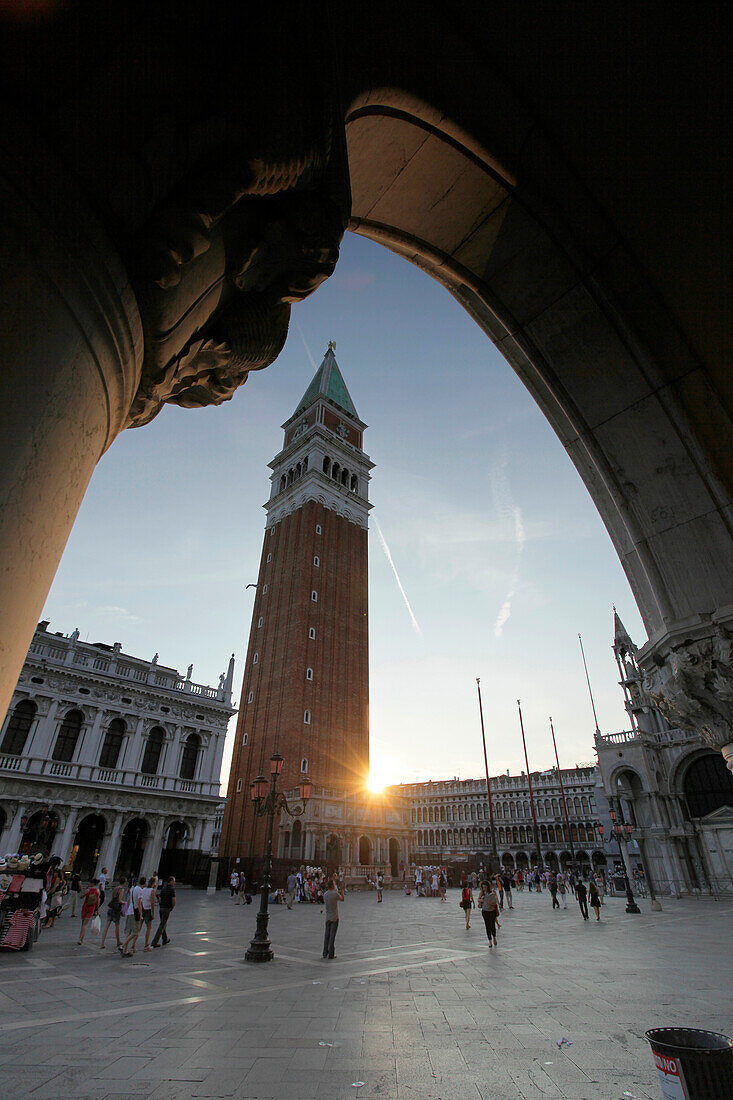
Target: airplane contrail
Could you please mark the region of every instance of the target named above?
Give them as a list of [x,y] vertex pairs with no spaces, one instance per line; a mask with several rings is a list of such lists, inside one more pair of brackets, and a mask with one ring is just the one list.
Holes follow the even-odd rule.
[[317,365],[312,355],[301,328],[296,318],[293,316],[293,322],[298,332],[307,354],[313,369],[317,370]]
[[422,638],[422,632],[416,619],[405,591],[400,579],[390,551],[376,516],[373,517],[380,542],[386,557],[392,569],[398,586],[411,620],[413,628],[418,635]]

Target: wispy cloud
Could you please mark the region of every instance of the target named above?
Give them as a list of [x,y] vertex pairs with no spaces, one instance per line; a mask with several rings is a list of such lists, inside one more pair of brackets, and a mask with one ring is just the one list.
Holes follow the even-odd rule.
[[362,270],[345,271],[341,272],[337,270],[336,274],[329,282],[338,289],[350,292],[357,292],[364,289],[375,281],[375,276],[373,272]]
[[139,623],[141,618],[122,606],[106,605],[97,608],[92,611],[92,616],[105,617],[112,617],[119,621],[126,623]]
[[422,638],[422,632],[417,621],[399,576],[390,551],[378,521],[375,515],[374,521],[378,536],[388,562],[392,569],[398,586],[411,620],[413,628],[418,635]]
[[497,639],[501,637],[505,626],[511,616],[512,604],[519,583],[521,559],[526,540],[526,536],[521,509],[514,503],[508,479],[506,475],[506,458],[496,463],[491,472],[492,491],[497,512],[505,525],[513,524],[513,536],[516,549],[516,558],[508,589],[494,623],[494,634]]

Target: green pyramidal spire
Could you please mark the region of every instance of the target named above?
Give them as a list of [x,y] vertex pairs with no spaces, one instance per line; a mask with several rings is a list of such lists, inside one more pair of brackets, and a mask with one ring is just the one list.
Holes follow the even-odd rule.
[[295,410],[295,415],[307,408],[320,396],[324,396],[349,415],[358,420],[358,415],[342,376],[335,357],[334,350],[335,344],[330,342],[322,362]]

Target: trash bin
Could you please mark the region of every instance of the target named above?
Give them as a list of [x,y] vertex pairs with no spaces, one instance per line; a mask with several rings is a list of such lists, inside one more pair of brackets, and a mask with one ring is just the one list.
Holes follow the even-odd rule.
[[652,1049],[664,1100],[720,1100],[733,1096],[733,1039],[725,1035],[700,1029],[667,1027],[652,1029],[644,1033]]

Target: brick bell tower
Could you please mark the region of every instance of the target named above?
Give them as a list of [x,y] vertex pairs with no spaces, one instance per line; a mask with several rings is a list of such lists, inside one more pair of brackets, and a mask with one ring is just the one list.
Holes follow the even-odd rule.
[[283,448],[270,464],[272,491],[265,507],[267,516],[220,847],[221,857],[247,859],[264,855],[265,819],[254,816],[248,787],[260,772],[269,778],[269,757],[277,750],[285,759],[278,790],[294,789],[306,772],[314,786],[352,792],[365,787],[369,768],[368,679],[368,486],[373,465],[363,450],[364,423],[359,419],[335,358],[335,342],[330,342],[322,363],[284,429]]

